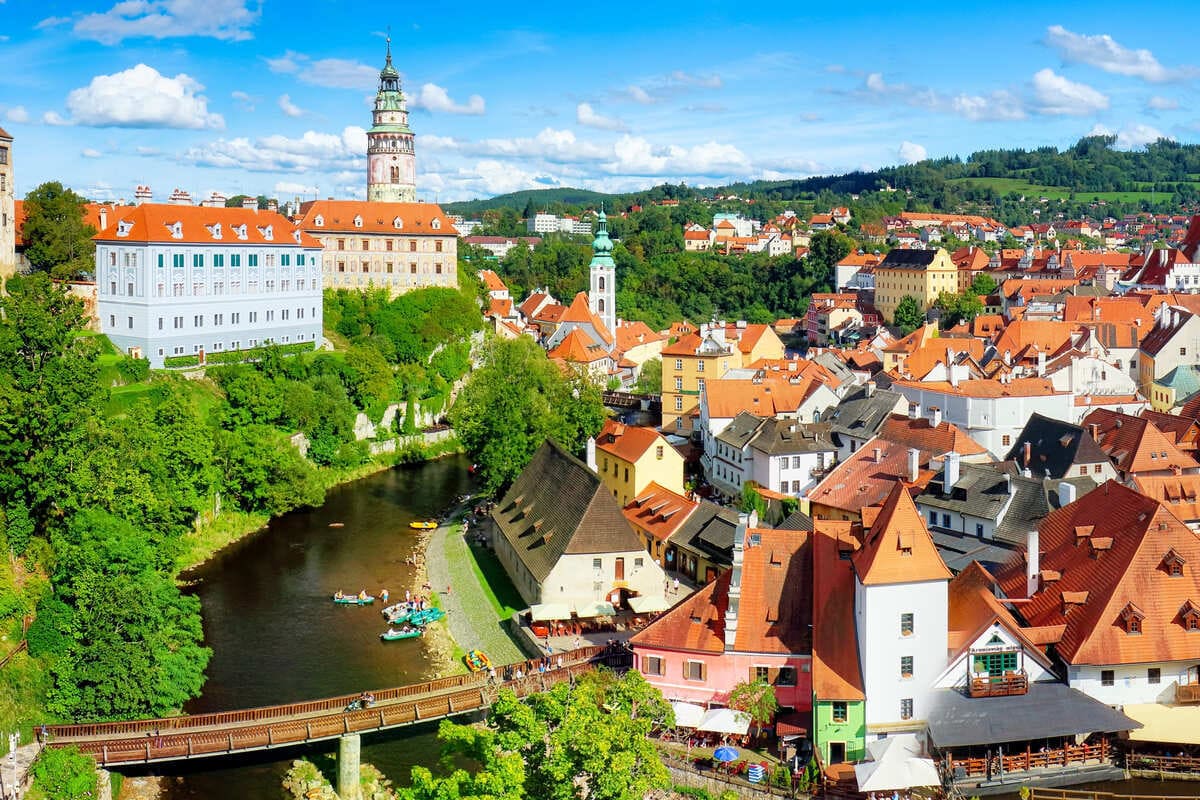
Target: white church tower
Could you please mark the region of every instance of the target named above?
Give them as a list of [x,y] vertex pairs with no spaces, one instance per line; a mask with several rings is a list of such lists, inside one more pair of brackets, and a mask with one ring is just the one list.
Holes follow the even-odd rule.
[[608,332],[612,334],[614,343],[616,334],[615,283],[615,263],[612,257],[613,244],[607,232],[606,215],[601,207],[598,217],[598,229],[593,242],[593,257],[590,263],[590,289],[588,294],[590,310],[602,321]]
[[378,202],[416,202],[416,192],[414,136],[408,125],[408,113],[405,99],[401,90],[400,77],[392,62],[389,37],[387,41],[387,54],[385,66],[381,72],[379,88],[374,104],[372,127],[367,131],[368,149],[368,200]]

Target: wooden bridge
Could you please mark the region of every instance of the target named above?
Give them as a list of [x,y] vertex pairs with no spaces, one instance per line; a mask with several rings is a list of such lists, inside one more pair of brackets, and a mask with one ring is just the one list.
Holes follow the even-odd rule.
[[[49,747],[77,746],[81,751],[93,755],[101,766],[161,763],[234,754],[309,743],[423,723],[489,708],[501,687],[512,689],[519,697],[535,693],[594,669],[595,664],[618,666],[629,659],[623,647],[592,646],[563,653],[560,668],[557,655],[550,669],[539,673],[537,660],[496,668],[497,677],[494,683],[486,672],[447,677],[420,684],[373,691],[374,701],[368,708],[349,711],[348,706],[362,695],[348,695],[298,703],[216,713],[122,722],[46,726]],[[520,668],[523,678],[505,680],[503,676]]]

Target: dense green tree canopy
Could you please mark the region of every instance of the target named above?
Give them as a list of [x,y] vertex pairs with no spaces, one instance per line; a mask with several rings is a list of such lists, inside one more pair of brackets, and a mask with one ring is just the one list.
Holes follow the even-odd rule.
[[899,301],[893,316],[893,324],[899,327],[902,335],[908,334],[925,324],[925,315],[921,308],[919,301],[911,295],[906,295]]
[[934,304],[941,312],[940,326],[945,329],[963,322],[970,323],[984,310],[978,294],[968,292],[960,294],[942,293]]
[[982,272],[975,275],[973,279],[969,290],[971,294],[987,296],[995,293],[998,287],[997,283],[993,277]]
[[492,339],[481,349],[481,364],[471,373],[449,416],[460,440],[479,467],[484,491],[493,492],[512,481],[526,465],[538,447],[549,437],[571,451],[581,453],[587,438],[599,431],[604,417],[600,388],[586,376],[567,370],[548,360],[543,350],[528,337],[511,340]]
[[85,199],[56,181],[42,184],[28,193],[25,199],[26,219],[23,228],[23,237],[26,242],[25,254],[35,269],[47,272],[56,278],[65,279],[87,274],[95,274],[94,258],[95,248],[92,238],[97,232],[95,228],[85,223],[84,213]]

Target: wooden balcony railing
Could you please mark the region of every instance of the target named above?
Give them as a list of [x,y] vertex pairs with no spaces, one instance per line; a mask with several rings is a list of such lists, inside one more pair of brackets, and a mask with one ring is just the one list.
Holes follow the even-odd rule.
[[1178,684],[1176,688],[1176,702],[1180,704],[1187,704],[1200,703],[1200,683],[1191,683],[1187,684]]
[[970,696],[974,698],[979,697],[1010,696],[1027,694],[1028,688],[1028,677],[1024,671],[1019,671],[984,677],[972,677],[970,683]]

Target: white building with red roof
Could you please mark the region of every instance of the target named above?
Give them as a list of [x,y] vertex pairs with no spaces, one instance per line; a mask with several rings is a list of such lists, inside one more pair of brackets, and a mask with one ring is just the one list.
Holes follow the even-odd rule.
[[153,367],[163,367],[165,358],[197,355],[202,363],[206,354],[246,349],[271,343],[282,344],[307,343],[315,347],[322,336],[322,290],[319,242],[307,235],[278,213],[244,208],[217,208],[145,203],[139,206],[114,209],[108,226],[94,237],[100,329],[123,351],[147,357]]

